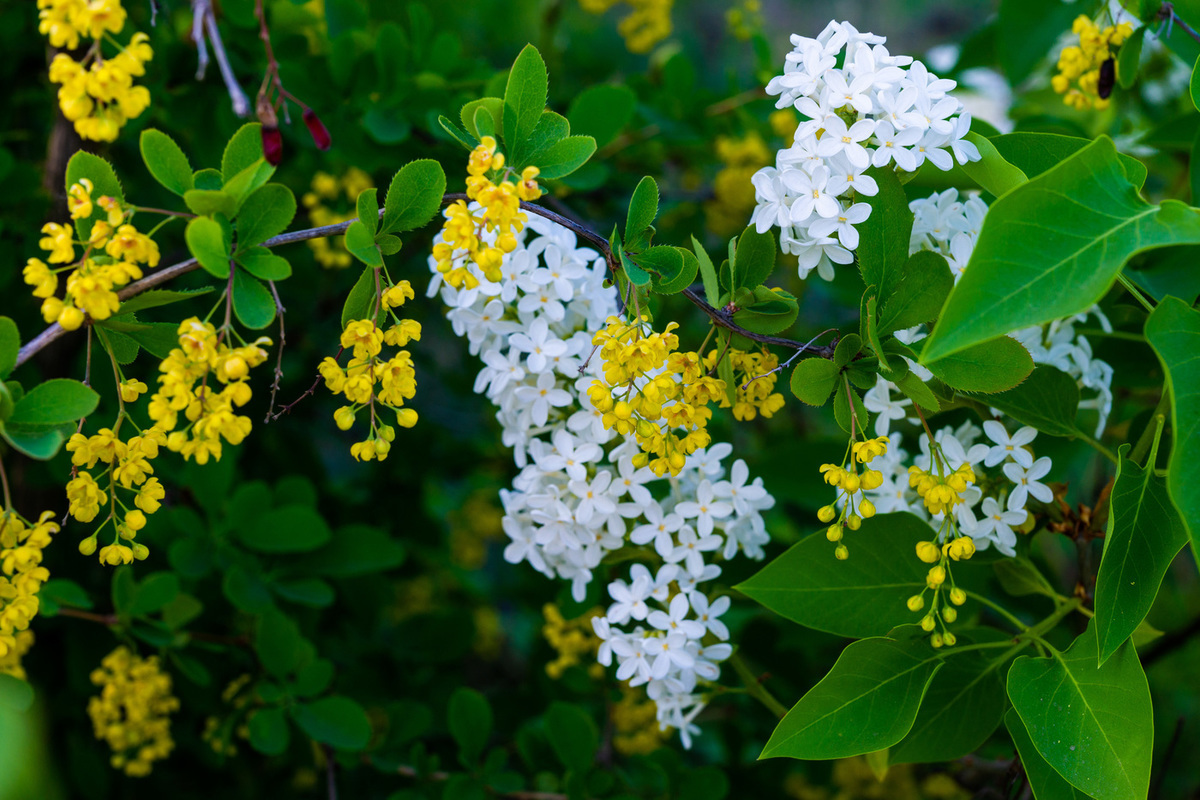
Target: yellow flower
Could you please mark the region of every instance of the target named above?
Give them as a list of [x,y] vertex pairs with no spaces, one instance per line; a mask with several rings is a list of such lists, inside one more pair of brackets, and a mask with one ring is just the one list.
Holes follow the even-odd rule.
[[88,709],[96,738],[106,741],[113,752],[111,765],[134,777],[149,775],[153,762],[167,757],[175,745],[170,734],[170,714],[178,710],[179,703],[172,693],[172,683],[169,675],[161,671],[157,657],[141,658],[122,645],[104,658],[100,667],[91,673],[90,680],[102,690],[89,700]]

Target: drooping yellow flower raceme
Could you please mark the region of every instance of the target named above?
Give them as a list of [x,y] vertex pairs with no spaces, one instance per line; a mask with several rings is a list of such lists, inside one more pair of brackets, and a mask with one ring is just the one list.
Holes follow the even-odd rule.
[[[53,47],[74,51],[84,38],[94,40],[80,61],[63,52],[55,55],[49,70],[49,80],[59,85],[58,98],[62,112],[82,138],[95,141],[113,141],[127,121],[140,115],[150,104],[150,96],[146,87],[134,85],[134,78],[145,75],[145,66],[153,57],[148,35],[136,31],[127,44],[121,45],[112,37],[125,27],[126,13],[119,0],[38,0],[40,32],[47,36]],[[101,42],[116,44],[117,52],[105,57]]]
[[167,757],[174,747],[170,729],[170,714],[179,709],[179,701],[173,696],[171,677],[161,670],[157,656],[142,658],[122,645],[106,656],[90,676],[92,683],[100,688],[100,694],[89,699],[88,710],[96,738],[106,741],[113,752],[110,762],[114,768],[123,770],[126,775],[140,777],[150,774],[153,762]]
[[874,517],[876,512],[874,504],[862,493],[879,487],[884,479],[880,470],[864,469],[873,459],[886,454],[889,441],[885,436],[863,441],[852,441],[847,451],[848,460],[844,459],[842,466],[830,463],[821,466],[820,471],[826,483],[839,490],[834,502],[818,510],[819,521],[830,524],[826,531],[827,540],[836,544],[835,557],[841,560],[848,559],[849,552],[844,540],[844,528],[853,531],[860,529],[863,519]]
[[[311,181],[310,190],[302,196],[302,201],[314,226],[325,226],[347,221],[356,218],[357,212],[355,205],[358,196],[363,190],[372,187],[371,177],[360,169],[351,166],[340,178],[325,172],[318,171]],[[307,241],[318,263],[329,269],[343,269],[350,266],[353,260],[340,237],[318,237]],[[340,199],[343,193],[346,201],[339,206]]]
[[380,306],[394,324],[384,330],[372,319],[349,320],[339,340],[343,349],[351,352],[351,358],[344,369],[335,358],[327,357],[318,368],[329,390],[346,398],[350,404],[338,409],[333,416],[339,429],[350,430],[358,412],[365,409],[369,414],[370,428],[368,438],[351,446],[351,454],[358,461],[385,460],[395,438],[395,428],[379,419],[382,408],[392,409],[400,427],[411,428],[418,422],[417,412],[404,404],[416,394],[416,373],[409,350],[400,350],[388,358],[383,357],[383,345],[402,347],[421,338],[421,325],[414,320],[401,318],[393,311],[415,296],[410,283],[405,279],[382,290],[378,298]]
[[60,528],[53,520],[54,512],[45,510],[35,523],[31,523],[13,510],[0,506],[0,674],[7,674],[24,679],[25,675],[20,659],[33,643],[33,634],[27,629],[39,610],[38,592],[49,577],[49,572],[41,565],[43,551]]
[[[783,407],[785,402],[782,394],[773,391],[779,375],[775,370],[778,365],[778,359],[774,354],[766,351],[758,352],[747,352],[731,349],[727,354],[733,368],[736,391],[736,398],[732,405],[733,417],[739,421],[751,421],[761,414],[765,418],[769,418]],[[704,362],[705,368],[710,371],[715,369],[722,351],[715,348],[706,355]],[[728,395],[723,395],[719,402],[721,407],[729,407]]]
[[633,434],[642,452],[633,458],[636,467],[648,466],[656,475],[677,474],[685,467],[686,456],[708,445],[711,439],[706,426],[712,415],[708,403],[721,400],[725,392],[725,382],[706,376],[700,355],[694,352],[678,352],[679,340],[673,332],[678,324],[670,322],[663,332],[645,333],[650,321],[645,316],[630,324],[617,317],[610,317],[605,328],[594,335],[593,342],[603,363],[603,378],[593,382],[587,393],[592,404],[601,413],[603,426],[626,436]]
[[527,216],[520,208],[520,201],[533,201],[542,195],[537,180],[539,168],[527,165],[517,177],[505,164],[505,156],[497,150],[496,139],[486,135],[470,155],[468,163],[467,194],[473,205],[460,200],[448,207],[443,228],[443,241],[434,246],[433,253],[439,270],[447,283],[456,288],[474,288],[479,282],[466,266],[467,259],[477,265],[488,281],[500,281],[502,257],[517,247],[516,233],[523,230]]
[[1078,44],[1064,48],[1057,63],[1058,73],[1052,77],[1052,86],[1057,93],[1064,95],[1064,103],[1080,110],[1107,108],[1115,77],[1115,62],[1116,50],[1133,32],[1133,26],[1127,22],[1100,28],[1089,16],[1081,15],[1073,23],[1072,32],[1080,38]]
[[[143,277],[142,267],[153,268],[159,264],[160,254],[156,243],[132,224],[132,210],[109,196],[93,197],[93,185],[88,179],[82,179],[68,189],[68,206],[72,219],[89,218],[97,204],[108,213],[106,218],[95,222],[87,242],[74,240],[74,227],[69,224],[45,223],[39,246],[48,253],[46,260],[29,258],[23,272],[25,283],[33,287],[32,295],[43,300],[41,311],[46,323],[58,322],[64,329],[75,330],[83,324],[86,314],[96,320],[104,320],[117,313],[119,308],[117,289]],[[60,273],[66,273],[66,295],[62,298],[57,297]],[[76,260],[76,247],[82,248],[82,256]]]

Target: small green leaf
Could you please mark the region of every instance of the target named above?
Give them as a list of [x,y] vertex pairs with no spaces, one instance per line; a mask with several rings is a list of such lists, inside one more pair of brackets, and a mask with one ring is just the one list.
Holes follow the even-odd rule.
[[265,247],[253,247],[235,254],[235,262],[247,272],[262,280],[271,281],[279,281],[290,277],[292,273],[290,262],[286,259],[273,253]]
[[910,371],[908,374],[894,382],[899,391],[927,412],[933,413],[940,410],[940,404],[932,391],[927,384]]
[[184,198],[185,204],[192,213],[202,217],[220,214],[230,218],[236,213],[237,207],[236,199],[231,195],[223,190],[193,189],[185,193]]
[[931,372],[950,387],[964,392],[979,393],[994,393],[1007,391],[1018,385],[1032,373],[1034,365],[1029,352],[1016,340],[1006,335],[995,339],[971,346],[926,365]]
[[195,289],[185,289],[177,290],[155,289],[144,292],[122,302],[120,306],[120,315],[130,314],[139,311],[168,305],[197,297],[212,292],[214,290],[210,287]]
[[1046,658],[1019,657],[1012,665],[1007,676],[1007,692],[1039,755],[1071,784],[1099,800],[1145,800],[1148,792],[1153,734],[1152,704],[1146,677],[1132,645],[1126,642],[1098,669],[1096,626],[1093,622],[1064,653],[1053,650]]
[[476,139],[480,139],[482,135],[477,128],[476,119],[479,110],[483,109],[492,119],[491,127],[492,135],[501,128],[504,101],[500,98],[490,97],[485,97],[473,100],[465,104],[460,111],[460,118],[464,130]]
[[272,583],[271,587],[280,597],[291,602],[315,608],[325,608],[332,604],[335,598],[335,593],[332,587],[325,581],[318,578],[304,578],[288,581],[280,581]]
[[673,279],[660,279],[655,282],[655,291],[661,294],[672,294],[680,292],[687,288],[695,281],[699,268],[699,261],[693,253],[685,248],[673,248],[678,252],[683,264]]
[[922,250],[909,257],[900,280],[893,295],[883,304],[879,317],[879,334],[887,334],[936,319],[954,283],[948,264],[943,256],[932,251]]
[[592,136],[599,148],[610,143],[631,120],[634,114],[637,98],[633,91],[624,85],[596,85],[588,88],[576,95],[570,105],[567,116],[572,130],[579,134]]
[[262,126],[259,122],[245,124],[235,132],[227,144],[223,153],[221,169],[223,180],[227,182],[260,159],[264,156],[262,144]]
[[733,288],[748,288],[753,289],[761,285],[770,275],[774,269],[776,249],[773,234],[769,231],[764,234],[759,234],[753,225],[745,229],[738,240],[733,267]]
[[379,219],[378,189],[372,187],[364,190],[359,194],[356,204],[358,219],[369,232],[373,240],[378,229]]
[[264,755],[273,756],[283,754],[287,749],[290,737],[286,716],[282,709],[275,707],[254,711],[248,720],[247,724],[250,744],[256,750]]
[[631,259],[624,249],[620,249],[619,255],[624,273],[628,281],[636,287],[643,287],[647,286],[651,283],[652,277],[650,273],[644,270],[636,263]]
[[537,48],[530,44],[525,46],[515,61],[509,73],[504,99],[503,120],[503,137],[506,147],[511,150],[528,138],[537,124],[546,105],[548,90],[548,78],[545,64]]
[[[124,198],[121,185],[113,168],[109,162],[91,153],[80,150],[69,159],[65,172],[65,187],[68,192],[71,186],[86,178],[92,183],[92,194],[93,202],[106,195],[123,202]],[[99,204],[94,202],[92,215],[75,221],[75,226],[81,241],[88,241],[92,227],[97,220],[106,218],[107,213]]]
[[333,578],[346,578],[383,572],[399,566],[405,560],[405,551],[401,544],[378,528],[364,525],[350,525],[339,528],[333,541],[326,546],[297,561],[294,566],[299,574],[316,575]]
[[360,261],[370,267],[378,268],[383,266],[382,254],[375,242],[374,235],[361,220],[354,220],[347,229],[345,234],[344,245],[347,251]]
[[0,380],[7,378],[15,367],[20,347],[20,337],[19,332],[13,320],[7,317],[0,317]]
[[235,564],[225,571],[222,587],[225,596],[235,608],[248,613],[260,613],[273,605],[273,600],[267,587],[259,575],[251,571],[241,564]]
[[835,349],[833,362],[835,366],[841,369],[851,362],[861,351],[862,347],[862,339],[856,334],[850,334],[840,339]]
[[222,227],[216,220],[206,217],[198,217],[190,221],[185,232],[185,238],[190,252],[205,270],[216,277],[225,279],[229,277],[231,255],[229,242]]
[[592,766],[600,741],[599,733],[594,721],[578,705],[559,702],[554,702],[550,707],[546,715],[546,726],[552,748],[565,768],[578,773],[584,772]]
[[404,232],[422,227],[436,215],[440,207],[446,184],[445,174],[440,164],[430,159],[423,159],[409,162],[397,172],[390,183],[385,199],[384,212],[378,231],[384,234]]
[[150,354],[160,359],[165,359],[172,350],[178,347],[178,323],[152,323],[145,330],[131,331],[126,334]]
[[1145,618],[1158,594],[1161,583],[1172,561],[1188,540],[1188,531],[1167,490],[1167,481],[1154,474],[1158,446],[1156,441],[1144,468],[1129,459],[1130,444],[1121,445],[1115,481],[1109,497],[1109,513],[1102,559],[1096,580],[1094,609],[1101,666],[1128,639]]
[[870,349],[878,358],[880,369],[890,374],[892,369],[886,357],[886,353],[880,341],[878,332],[877,313],[878,303],[874,286],[869,286],[863,297],[861,319],[862,337]]
[[1116,67],[1116,74],[1119,85],[1125,89],[1130,89],[1136,81],[1139,68],[1144,40],[1147,29],[1144,25],[1136,29],[1120,47],[1117,58]]
[[992,143],[985,137],[971,130],[964,138],[969,142],[975,144],[981,155],[981,160],[967,163],[961,166],[966,175],[984,189],[997,197],[1028,181],[1028,177],[1017,167],[1007,162]]
[[290,708],[293,719],[303,732],[315,740],[341,750],[363,750],[371,739],[371,725],[366,713],[360,705],[351,699],[340,696],[331,696],[308,703],[298,703]]
[[242,250],[259,244],[283,232],[294,218],[296,210],[295,197],[289,188],[277,183],[269,183],[251,193],[242,205],[236,220],[238,251]]
[[940,655],[922,639],[899,641],[886,638],[870,638],[852,643],[844,649],[830,672],[791,709],[772,734],[760,757],[767,758],[783,756],[807,760],[823,760],[849,757],[882,750],[900,742],[912,727],[929,684],[942,666]]
[[[869,415],[858,392],[843,385],[835,389],[833,408],[835,420],[845,433],[857,434],[866,431],[869,420]],[[851,403],[853,403],[853,417],[851,413]]]
[[142,131],[139,142],[141,154],[148,169],[154,178],[163,186],[173,193],[181,196],[194,186],[193,172],[186,156],[180,147],[166,134],[154,128]]
[[273,295],[260,281],[243,270],[237,270],[234,275],[233,286],[233,304],[236,317],[245,326],[253,330],[259,330],[267,327],[276,319],[276,305]]
[[304,640],[295,621],[276,609],[270,609],[263,613],[260,619],[254,646],[256,655],[267,672],[279,678],[283,678],[291,674],[299,665],[304,651]]
[[68,424],[88,415],[96,408],[99,402],[99,395],[89,387],[75,380],[58,378],[49,380],[35,386],[18,401],[6,423],[11,428],[19,426],[37,426],[50,427]]
[[451,695],[448,710],[448,727],[460,750],[460,761],[464,766],[476,764],[491,733],[493,721],[492,710],[486,698],[477,691],[461,686]]
[[374,268],[367,266],[363,271],[345,300],[341,317],[341,325],[343,329],[353,320],[369,319],[376,294],[376,281]]
[[867,171],[877,182],[879,190],[876,195],[865,199],[871,206],[870,216],[859,226],[860,240],[857,255],[865,284],[879,286],[879,297],[885,301],[889,298],[901,279],[902,271],[909,257],[909,246],[914,216],[909,207],[905,192],[894,170],[887,168],[872,168]]
[[1055,367],[1039,363],[1021,384],[1009,390],[989,396],[986,400],[988,405],[1041,432],[1056,436],[1074,436],[1079,433],[1075,425],[1075,417],[1079,403],[1079,388],[1075,379]]
[[558,179],[568,176],[586,163],[596,151],[596,142],[589,136],[569,136],[542,150],[539,156],[540,179]]
[[254,523],[239,530],[239,538],[246,547],[260,552],[275,553],[308,552],[322,546],[332,539],[332,532],[322,516],[313,509],[303,506],[286,506],[263,513]]
[[544,110],[530,137],[516,149],[512,150],[512,167],[517,171],[528,165],[539,165],[543,153],[558,142],[568,137],[570,133],[570,125],[566,118],[550,110]]
[[222,191],[233,199],[234,205],[234,214],[238,213],[246,199],[266,184],[275,171],[275,167],[261,158],[225,182]]
[[720,291],[716,270],[710,258],[702,244],[692,235],[693,250],[698,261],[705,294],[705,298],[709,305],[715,307],[719,299]]
[[38,595],[40,603],[40,613],[46,616],[53,616],[57,614],[60,608],[64,606],[83,609],[92,609],[94,604],[84,588],[73,581],[65,579],[52,579],[43,585]]
[[0,422],[0,433],[5,441],[15,449],[25,455],[36,460],[48,460],[56,455],[64,442],[63,434],[59,430],[55,429],[43,432],[27,430],[13,430],[7,428]]
[[0,673],[0,707],[17,712],[23,712],[32,707],[35,695],[32,686],[26,681],[6,673]]
[[830,361],[816,356],[800,361],[794,369],[790,381],[791,392],[800,400],[808,405],[817,406],[824,405],[839,383],[840,370]]
[[468,150],[472,150],[479,142],[469,134],[462,130],[449,119],[443,115],[438,116],[438,122],[444,131]]
[[173,601],[180,593],[180,582],[176,573],[169,571],[161,571],[150,574],[137,584],[131,597],[125,605],[123,613],[132,616],[144,616],[158,611]]
[[1002,559],[993,563],[993,569],[1001,585],[1008,594],[1015,596],[1041,595],[1053,598],[1058,595],[1045,577],[1029,559],[1020,556]]
[[653,223],[658,213],[659,193],[656,181],[651,176],[645,176],[640,181],[632,194],[628,209],[624,235],[625,241],[628,247],[643,234]]

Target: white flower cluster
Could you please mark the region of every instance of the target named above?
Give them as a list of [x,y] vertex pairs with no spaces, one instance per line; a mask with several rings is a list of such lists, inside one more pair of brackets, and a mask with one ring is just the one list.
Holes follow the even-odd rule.
[[876,180],[864,173],[870,166],[913,172],[927,161],[942,170],[981,158],[976,146],[964,139],[972,120],[959,101],[947,94],[957,83],[930,73],[923,63],[906,56],[892,56],[884,46],[885,37],[859,32],[850,23],[833,21],[815,39],[792,35],[793,51],[787,55],[784,74],[771,79],[765,90],[778,96],[777,108],[793,106],[808,119],[798,125],[792,146],[777,153],[776,166],[764,168],[753,176],[757,205],[750,222],[762,233],[779,226],[782,251],[798,256],[801,279],[815,268],[823,279],[833,280],[834,263],[851,264],[860,237],[855,226],[868,218],[871,206],[858,200],[878,193]]
[[475,266],[470,266],[480,284],[474,289],[456,289],[443,282],[432,258],[429,297],[440,292],[456,334],[465,336],[484,364],[474,386],[494,403],[504,438],[521,469],[510,491],[502,491],[503,528],[510,541],[503,555],[513,565],[525,561],[548,577],[571,580],[573,596],[580,602],[605,556],[628,544],[651,546],[664,563],[653,576],[643,564],[631,567],[628,581],[616,580],[607,587],[614,603],[593,625],[603,641],[598,655],[602,664],[618,663],[618,678],[643,685],[657,704],[660,727],[677,727],[686,746],[697,729],[692,721],[707,702],[700,683],[718,679],[718,663],[729,657],[728,630],[719,618],[729,607],[728,597],[711,602],[699,585],[722,574],[716,560],[733,558],[740,551],[759,560],[769,539],[760,513],[775,502],[741,460],[734,462],[726,479],[722,461],[733,452],[729,444],[716,444],[692,454],[678,477],[659,478],[648,468],[634,468],[637,443],[606,430],[586,391],[601,369],[600,358],[592,358],[592,336],[617,309],[616,290],[604,287],[605,261],[593,250],[578,247],[573,232],[531,213],[517,249],[504,257],[501,282],[489,282]]
[[1056,320],[1044,326],[1033,326],[1010,334],[1028,349],[1035,363],[1050,364],[1075,378],[1082,393],[1089,394],[1079,404],[1079,409],[1095,409],[1098,415],[1094,436],[1102,435],[1112,409],[1113,399],[1112,387],[1113,369],[1107,362],[1094,357],[1090,342],[1084,335],[1076,333],[1075,326],[1094,316],[1101,329],[1107,333],[1112,333],[1112,325],[1097,304],[1087,311],[1072,317]]

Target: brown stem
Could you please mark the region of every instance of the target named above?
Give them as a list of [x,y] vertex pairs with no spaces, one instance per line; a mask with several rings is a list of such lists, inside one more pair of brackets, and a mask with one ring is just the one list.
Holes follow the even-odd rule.
[[276,397],[283,377],[282,364],[283,353],[286,343],[286,338],[284,321],[285,309],[282,303],[275,281],[267,281],[276,304],[276,311],[279,322],[279,344],[277,352],[277,362],[275,367],[268,411],[264,423],[269,422],[275,407]]

